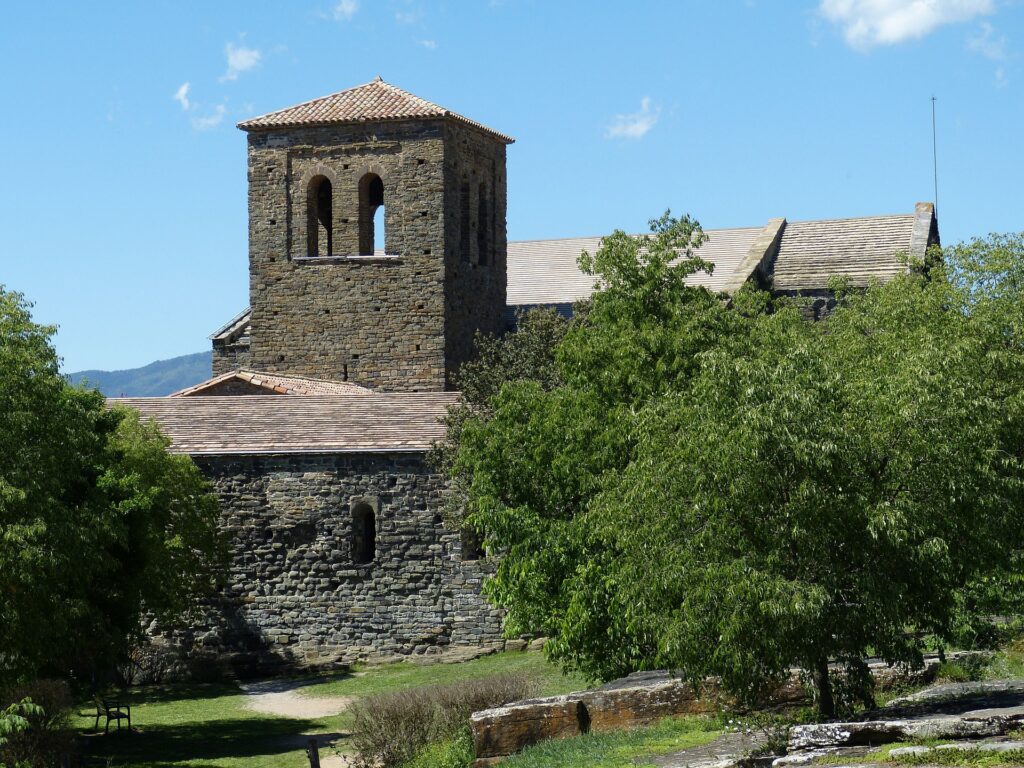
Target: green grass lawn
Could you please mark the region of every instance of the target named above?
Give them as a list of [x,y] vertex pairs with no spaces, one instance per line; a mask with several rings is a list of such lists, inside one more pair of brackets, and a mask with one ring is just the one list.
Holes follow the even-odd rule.
[[591,734],[563,740],[545,742],[530,748],[502,763],[503,768],[565,768],[569,766],[592,768],[639,768],[651,764],[643,759],[702,745],[710,742],[722,734],[720,723],[708,717],[685,716],[676,718],[668,718],[654,725],[642,729]]
[[[264,715],[244,709],[245,695],[233,684],[151,687],[134,691],[126,698],[131,702],[134,733],[112,731],[109,735],[88,735],[84,738],[90,755],[111,759],[113,765],[152,766],[193,766],[233,768],[298,768],[308,766],[303,749],[303,734],[342,732],[340,717],[317,720],[304,720]],[[95,719],[80,716],[75,724],[84,732],[90,733]],[[82,713],[90,712],[91,707],[79,708]]]
[[556,695],[589,688],[590,684],[585,678],[563,675],[559,668],[547,662],[541,652],[509,652],[485,656],[465,663],[420,665],[404,663],[373,667],[356,667],[351,674],[337,676],[328,682],[305,689],[306,694],[312,696],[364,696],[412,688],[441,685],[500,674],[525,674],[537,681],[539,696]]
[[[344,753],[351,719],[346,713],[324,718],[305,720],[255,713],[243,707],[247,696],[233,683],[205,685],[181,685],[143,688],[132,691],[127,699],[132,705],[133,733],[84,736],[89,754],[111,760],[113,765],[152,768],[301,768],[308,765],[304,750],[307,735],[318,735],[322,744],[333,740]],[[422,666],[406,663],[358,668],[352,673],[341,674],[303,690],[309,696],[360,696],[448,683],[506,673],[524,673],[534,677],[543,696],[586,688],[586,680],[564,676],[539,653],[513,652],[493,655],[460,664]],[[74,726],[89,735],[94,722],[91,705],[82,705]],[[332,750],[323,748],[320,753],[325,758]]]

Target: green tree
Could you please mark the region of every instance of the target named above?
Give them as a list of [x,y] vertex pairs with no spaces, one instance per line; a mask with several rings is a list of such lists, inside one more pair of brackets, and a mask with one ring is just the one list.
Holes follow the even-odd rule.
[[[437,468],[452,478],[446,501],[446,517],[457,526],[467,528],[465,517],[469,477],[453,471],[461,439],[462,426],[469,421],[478,422],[488,420],[492,416],[491,401],[505,383],[531,381],[548,391],[560,383],[554,356],[555,349],[566,333],[570,321],[551,308],[535,308],[518,313],[515,331],[501,336],[478,334],[475,340],[476,357],[460,366],[455,382],[460,392],[460,403],[450,407],[445,419],[447,437],[433,447],[429,459]],[[586,311],[584,307],[578,306],[577,313]]]
[[179,615],[211,589],[225,553],[216,531],[217,503],[204,479],[188,458],[166,453],[167,442],[152,424],[142,424],[132,411],[106,408],[100,394],[71,387],[59,374],[58,359],[50,340],[55,329],[34,324],[23,296],[0,289],[0,653],[0,684],[12,683],[45,672],[64,673],[76,666],[114,663],[139,636],[142,614]]
[[[4,753],[4,748],[12,737],[29,729],[31,724],[29,718],[43,716],[43,710],[32,702],[28,697],[21,701],[12,704],[0,710],[0,756]],[[22,768],[28,764],[16,761],[10,768]],[[7,761],[0,757],[0,768],[8,768]]]
[[1007,574],[1022,543],[1021,317],[1020,240],[986,241],[950,251],[945,263],[922,264],[885,286],[841,292],[840,306],[826,323],[807,323],[796,306],[773,305],[767,296],[748,287],[727,303],[684,279],[703,264],[680,257],[701,240],[693,221],[665,218],[654,223],[654,236],[639,240],[617,233],[580,262],[601,281],[585,319],[571,327],[555,351],[558,385],[547,389],[531,381],[510,382],[491,398],[488,417],[462,423],[452,472],[465,489],[470,523],[484,531],[502,559],[488,590],[508,611],[509,629],[542,631],[554,638],[548,647],[555,659],[600,679],[639,669],[669,667],[696,681],[715,674],[731,692],[748,699],[761,695],[797,665],[815,681],[822,713],[836,711],[828,661],[839,661],[854,680],[865,680],[863,656],[870,650],[893,662],[919,662],[923,633],[947,638],[971,609],[965,594],[983,579]]

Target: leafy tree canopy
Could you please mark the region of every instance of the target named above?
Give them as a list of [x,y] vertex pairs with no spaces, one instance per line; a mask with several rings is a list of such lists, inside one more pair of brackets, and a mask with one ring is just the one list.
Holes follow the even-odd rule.
[[1020,237],[996,237],[955,248],[885,285],[854,292],[836,283],[841,303],[827,322],[810,323],[795,304],[773,303],[768,295],[747,286],[728,302],[685,279],[708,266],[691,256],[704,237],[695,221],[666,216],[652,223],[652,236],[638,239],[617,231],[580,262],[599,286],[583,316],[570,324],[535,377],[522,370],[487,398],[487,406],[462,419],[447,450],[457,501],[502,558],[488,591],[506,609],[509,632],[536,631],[550,635],[549,652],[567,665],[604,680],[638,669],[672,667],[695,681],[714,674],[739,697],[757,697],[797,665],[816,680],[823,712],[835,710],[827,662],[839,661],[861,679],[868,650],[894,662],[919,662],[924,634],[948,638],[980,605],[978,583],[1004,584],[1023,542],[1024,243]]
[[74,666],[113,663],[138,636],[143,613],[167,618],[180,615],[211,589],[225,552],[216,532],[217,501],[189,458],[167,454],[168,443],[152,423],[142,423],[132,410],[107,408],[99,394],[70,386],[59,374],[58,359],[50,340],[55,329],[33,323],[23,296],[0,289],[0,683],[11,683],[45,672],[66,672]]

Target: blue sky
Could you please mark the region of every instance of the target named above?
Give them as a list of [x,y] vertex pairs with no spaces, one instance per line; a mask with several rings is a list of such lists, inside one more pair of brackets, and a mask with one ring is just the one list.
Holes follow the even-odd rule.
[[245,137],[233,124],[244,118],[370,81],[375,75],[518,138],[509,149],[509,237],[520,239],[602,234],[617,228],[639,231],[664,208],[694,214],[707,228],[759,224],[776,215],[794,220],[911,211],[916,200],[932,200],[931,95],[938,97],[940,227],[947,243],[994,231],[1024,230],[1024,151],[1024,3],[995,0],[743,0],[610,3],[525,0],[292,0],[287,2],[6,3],[0,50],[5,109],[0,125],[0,282],[34,300],[36,320],[61,326],[56,343],[68,369],[129,367],[208,348],[207,335],[248,304]]

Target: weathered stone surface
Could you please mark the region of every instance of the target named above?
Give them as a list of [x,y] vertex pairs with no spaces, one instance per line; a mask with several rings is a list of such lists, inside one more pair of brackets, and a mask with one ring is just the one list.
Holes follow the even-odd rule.
[[[222,503],[222,527],[230,536],[233,550],[228,584],[207,610],[205,620],[186,628],[150,627],[150,634],[161,645],[180,650],[190,661],[190,668],[246,675],[273,672],[288,668],[314,668],[362,661],[410,658],[444,660],[444,650],[458,648],[458,659],[502,648],[501,614],[481,596],[480,586],[490,567],[488,561],[462,561],[460,535],[444,526],[439,513],[444,482],[419,454],[346,455],[207,457],[196,460],[213,483]],[[374,554],[371,563],[354,562],[354,507],[358,503],[370,504],[377,520]]]
[[908,695],[891,700],[886,707],[886,711],[909,711],[915,709],[926,708],[934,711],[942,705],[941,710],[948,711],[951,705],[959,702],[961,706],[972,709],[1010,704],[1024,704],[1024,680],[1002,680],[975,682],[949,683],[934,685]]
[[[501,332],[506,299],[506,179],[504,142],[471,127],[440,120],[406,120],[364,124],[290,128],[249,134],[250,303],[251,317],[248,365],[258,370],[349,381],[391,391],[449,389],[453,372],[471,354],[474,332]],[[359,220],[367,215],[360,182],[373,173],[384,183],[385,254],[366,255]],[[326,252],[326,238],[310,238],[311,184],[324,177],[331,182],[332,252]],[[319,252],[309,252],[315,240]]]
[[920,755],[931,751],[929,747],[923,746],[909,746],[900,748],[892,749],[889,753],[889,755],[895,757]]
[[964,742],[949,744],[939,745],[934,748],[937,751],[951,750],[968,751],[976,750],[980,752],[995,753],[1001,753],[1015,751],[1020,751],[1024,752],[1024,741],[1014,740],[1009,740],[1005,741],[994,741],[977,743],[971,742]]
[[485,710],[471,715],[471,729],[473,734],[475,751],[478,760],[500,758],[517,752],[526,747],[546,740],[572,737],[587,732],[587,713],[583,703],[576,694],[519,702],[513,705]]
[[707,713],[716,710],[714,698],[699,695],[688,684],[678,680],[668,680],[657,684],[634,687],[603,689],[585,692],[579,695],[589,717],[589,729],[595,732],[623,729],[653,722],[665,716],[674,715]]
[[789,742],[790,752],[857,745],[883,744],[898,741],[920,739],[979,739],[1001,736],[1024,725],[1024,680],[1010,680],[973,683],[940,684],[894,700],[884,709],[871,713],[862,721],[796,726],[790,729]]
[[772,762],[772,758],[755,759],[750,756],[763,745],[763,735],[756,733],[727,733],[704,745],[689,748],[665,755],[649,758],[648,762],[660,768],[711,768],[718,766],[725,768],[751,768],[762,765],[769,766]]
[[616,681],[601,689],[586,691],[555,697],[518,702],[507,706],[474,713],[470,720],[478,758],[492,758],[510,755],[540,741],[591,732],[597,732],[635,727],[653,722],[665,716],[708,712],[714,709],[714,700],[697,696],[688,684],[660,673],[654,679],[647,673],[638,678]]
[[1004,735],[1010,731],[1024,726],[1024,714],[975,718],[950,716],[902,720],[880,720],[795,726],[790,729],[789,748],[790,752],[836,746],[873,745],[919,739],[977,739]]

